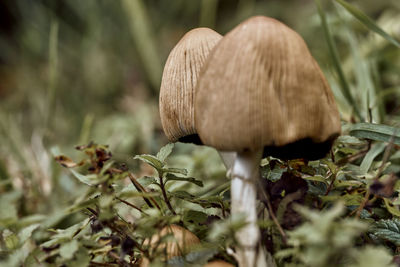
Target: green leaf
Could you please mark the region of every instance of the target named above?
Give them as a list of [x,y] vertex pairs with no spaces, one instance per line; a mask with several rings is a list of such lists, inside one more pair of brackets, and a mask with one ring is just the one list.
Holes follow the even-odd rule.
[[390,42],[397,47],[400,48],[400,43],[378,26],[374,21],[361,11],[352,5],[343,0],[336,0],[336,2],[337,2],[342,6],[357,19],[368,28],[376,33],[380,35],[388,41]]
[[336,142],[339,143],[347,145],[365,145],[365,141],[363,141],[353,136],[347,135],[342,135],[337,138]]
[[389,142],[393,140],[394,144],[400,145],[400,129],[395,127],[390,126],[381,124],[365,123],[358,123],[351,126],[350,131],[350,135],[360,138],[364,138],[379,141]]
[[369,232],[373,234],[375,236],[383,240],[389,241],[396,245],[396,246],[400,246],[400,220],[398,219],[394,219],[392,220],[381,220],[377,222],[376,222],[370,227]]
[[145,154],[141,155],[138,155],[134,157],[134,159],[138,159],[144,162],[145,162],[150,165],[154,168],[159,172],[163,170],[162,169],[164,165],[164,163],[160,161],[157,157],[156,157],[152,155]]
[[314,175],[316,176],[307,177],[303,177],[303,179],[312,181],[316,181],[321,182],[327,184],[328,184],[327,178],[326,180],[323,176],[319,175]]
[[163,172],[166,173],[172,173],[186,175],[188,174],[188,171],[186,169],[176,168],[163,168]]
[[34,231],[41,226],[39,225],[41,224],[34,224],[27,227],[20,231],[18,235],[20,243],[20,245],[24,244],[31,236]]
[[17,235],[14,233],[8,230],[7,230],[2,234],[3,236],[4,244],[8,250],[14,250],[19,247],[20,241]]
[[22,228],[27,227],[31,225],[40,223],[47,218],[48,214],[47,216],[42,214],[33,214],[35,215],[31,215],[18,219],[18,221],[15,226],[19,228]]
[[198,186],[203,187],[203,182],[192,177],[179,177],[173,174],[169,173],[166,176],[166,183],[170,181],[184,181],[192,183]]
[[148,176],[144,176],[143,178],[139,179],[138,180],[138,181],[142,186],[146,188],[148,186],[152,184],[156,184],[158,179],[154,178],[156,177]]
[[166,158],[170,155],[174,147],[174,145],[173,143],[169,143],[160,149],[160,150],[157,154],[157,158],[162,162],[164,162]]
[[355,253],[355,257],[357,262],[355,265],[351,265],[348,267],[377,267],[375,266],[384,267],[395,267],[398,265],[393,263],[393,256],[385,248],[381,247],[366,246],[360,250]]
[[372,147],[365,156],[360,166],[361,171],[365,173],[367,173],[371,166],[373,161],[377,156],[383,152],[386,146],[386,144],[382,143],[378,143],[372,146]]
[[319,15],[322,23],[323,30],[328,46],[330,55],[332,59],[334,67],[337,73],[339,78],[340,86],[342,93],[345,97],[348,102],[353,108],[356,116],[361,120],[363,120],[362,116],[360,112],[357,104],[352,94],[351,93],[349,84],[344,74],[337,49],[333,37],[331,33],[327,22],[326,17],[321,5],[320,0],[314,0],[317,6]]
[[89,218],[88,218],[68,228],[55,230],[56,234],[48,241],[40,245],[43,247],[50,247],[56,244],[59,244],[64,243],[69,240],[70,240],[83,229],[87,226],[90,220]]
[[274,164],[274,166],[272,170],[270,164],[266,165],[261,168],[261,173],[262,177],[274,182],[278,181],[282,176],[283,173],[287,171],[287,167],[279,163],[278,164]]
[[113,202],[114,197],[113,195],[109,195],[105,194],[106,195],[101,195],[99,198],[99,204],[100,208],[107,208],[111,206]]
[[135,191],[134,190],[130,190],[128,191],[124,191],[119,194],[118,197],[123,199],[130,198],[140,197],[141,198],[155,197],[159,195],[159,192],[147,192],[147,193]]
[[93,181],[97,178],[97,175],[93,174],[87,175],[80,174],[80,173],[72,169],[70,169],[70,170],[75,177],[81,182],[87,185],[92,186],[96,185],[97,184]]
[[280,259],[288,258],[292,256],[297,254],[298,252],[298,250],[294,248],[287,248],[289,249],[285,249],[278,251],[277,252],[274,256],[275,258]]
[[192,210],[188,210],[185,214],[183,220],[185,224],[189,225],[193,224],[195,225],[199,225],[205,223],[208,217],[208,216],[206,213],[198,211]]
[[170,192],[170,196],[171,195],[178,198],[185,200],[188,200],[189,201],[194,199],[194,196],[189,193],[185,191],[177,191],[173,192]]
[[75,239],[72,240],[72,241],[62,244],[60,248],[60,256],[63,258],[68,260],[71,259],[78,250],[79,248],[79,244],[77,240]]
[[114,163],[114,161],[110,161],[106,163],[102,168],[100,172],[100,176],[103,176],[108,169],[111,168]]
[[386,198],[383,199],[387,210],[393,215],[398,216],[396,217],[400,217],[400,210],[394,205]]
[[22,196],[22,193],[18,191],[12,191],[12,192],[0,194],[0,226],[4,225],[5,226],[6,226],[10,223],[12,223],[17,220],[18,216],[17,204],[17,200]]
[[75,204],[67,208],[66,211],[68,213],[73,213],[91,206],[96,203],[98,203],[98,198],[92,198],[87,200],[86,200]]
[[67,266],[81,266],[83,267],[90,266],[90,259],[91,261],[90,253],[88,250],[82,247],[80,247],[78,251],[75,254],[75,256],[72,261],[68,262]]

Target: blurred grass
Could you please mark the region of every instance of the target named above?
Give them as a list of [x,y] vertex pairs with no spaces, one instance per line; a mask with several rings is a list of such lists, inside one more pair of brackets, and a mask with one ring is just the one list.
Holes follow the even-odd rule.
[[140,0],[122,0],[122,4],[123,8],[127,13],[127,17],[130,23],[131,34],[135,43],[135,46],[141,59],[142,64],[145,69],[151,86],[153,90],[157,91],[160,84],[160,78],[162,73],[161,64],[156,46],[156,42],[153,36],[153,33],[148,16],[146,7],[144,3]]
[[341,64],[341,59],[340,61],[338,50],[334,41],[330,30],[327,22],[325,12],[319,0],[315,0],[318,8],[318,12],[320,16],[325,38],[327,42],[334,67],[338,75],[341,86],[342,93],[345,97],[348,103],[354,110],[355,115],[359,120],[363,120],[361,113],[357,104],[350,90],[350,87],[346,77],[344,74]]
[[[11,188],[25,193],[25,199],[34,200],[25,204],[24,212],[48,211],[76,198],[81,192],[78,185],[71,181],[65,172],[52,162],[53,151],[61,151],[66,154],[74,154],[73,146],[94,140],[99,143],[109,144],[117,159],[128,163],[131,168],[138,166],[132,159],[133,154],[155,153],[166,140],[162,132],[158,112],[158,91],[163,65],[171,49],[186,31],[199,26],[208,26],[224,34],[242,20],[252,15],[265,15],[277,18],[296,30],[304,37],[312,52],[323,69],[334,91],[344,121],[364,121],[372,114],[371,121],[395,125],[399,118],[399,105],[400,85],[400,52],[390,39],[386,40],[360,25],[360,17],[351,16],[346,9],[329,1],[321,1],[318,12],[323,19],[321,23],[315,3],[311,0],[298,1],[222,0],[149,0],[95,1],[10,0],[2,2],[2,18],[9,17],[10,25],[1,24],[0,39],[0,137],[3,141],[0,151],[1,178],[7,186],[0,185],[0,193]],[[372,29],[382,29],[397,42],[400,38],[400,6],[397,0],[379,2],[369,0],[356,1],[358,8],[378,23]],[[209,177],[221,172],[221,163],[217,160],[206,160],[210,153],[194,146],[177,146],[177,160],[201,170],[197,177]]]
[[337,2],[341,5],[356,18],[364,25],[371,30],[382,36],[382,37],[390,42],[399,48],[400,48],[400,42],[387,33],[382,29],[370,18],[364,13],[352,5],[342,0],[336,0],[336,3]]
[[216,22],[216,17],[218,8],[219,0],[202,0],[201,2],[200,13],[199,26],[204,27],[215,28]]

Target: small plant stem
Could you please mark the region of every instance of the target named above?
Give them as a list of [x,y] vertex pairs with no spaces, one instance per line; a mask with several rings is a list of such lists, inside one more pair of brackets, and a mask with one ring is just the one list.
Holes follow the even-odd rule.
[[333,173],[332,174],[332,180],[327,189],[325,193],[325,197],[326,196],[329,194],[333,187],[334,183],[336,179],[336,177],[337,175]]
[[[129,178],[136,189],[140,192],[142,192],[147,193],[146,189],[138,182],[132,174],[133,173],[128,173]],[[154,198],[150,197],[143,197],[144,201],[146,202],[148,206],[152,208],[154,207],[153,204],[157,207],[157,209],[161,210],[160,206],[158,204],[155,200]]]
[[268,195],[263,188],[260,181],[258,181],[258,183],[259,187],[264,199],[263,203],[265,204],[268,210],[269,215],[277,227],[280,234],[281,234],[283,242],[286,244],[287,238],[286,234],[283,229],[273,211],[271,203]]
[[123,259],[122,259],[115,253],[111,251],[108,254],[109,256],[117,261],[119,266],[124,266],[128,265],[129,267],[129,263]]
[[365,196],[362,203],[361,204],[357,209],[356,212],[356,218],[358,219],[360,216],[362,211],[367,204],[369,199],[370,195],[371,194],[369,189],[367,189]]
[[355,154],[349,156],[341,159],[337,162],[336,161],[336,165],[343,165],[347,163],[350,163],[354,161],[367,154],[371,147],[371,141],[369,141],[367,147],[364,149]]
[[223,218],[226,218],[225,205],[224,207],[223,201],[220,202],[222,213]]
[[144,214],[148,216],[148,214],[147,214],[140,208],[131,203],[117,197],[116,198],[116,199],[125,204],[135,209]]
[[97,217],[98,215],[98,213],[94,210],[93,209],[88,207],[87,210]]
[[227,181],[222,184],[210,189],[209,187],[208,190],[204,192],[204,191],[196,195],[199,196],[205,197],[215,195],[223,191],[228,189],[229,187],[230,181]]
[[[127,231],[127,229],[121,229],[121,227],[117,224],[116,224],[112,221],[103,221],[102,223],[116,233],[122,238],[131,237],[127,233],[132,231]],[[131,238],[134,244],[134,245],[140,252],[145,253],[145,252],[142,247],[135,239]],[[91,213],[97,217],[98,215],[98,213],[92,209],[91,208],[87,208]]]
[[160,174],[159,177],[160,182],[160,186],[162,193],[164,199],[168,208],[172,213],[174,215],[176,215],[176,213],[173,208],[171,204],[167,195],[165,187],[165,183],[164,183],[162,174]]
[[[111,222],[103,221],[105,222],[101,222],[103,223],[113,231],[117,233],[122,237],[125,237],[126,235],[124,231],[118,228],[120,227],[116,226]],[[98,217],[98,213],[91,208],[87,208],[87,210],[91,212],[91,213],[97,217]],[[139,246],[138,248],[140,248]]]

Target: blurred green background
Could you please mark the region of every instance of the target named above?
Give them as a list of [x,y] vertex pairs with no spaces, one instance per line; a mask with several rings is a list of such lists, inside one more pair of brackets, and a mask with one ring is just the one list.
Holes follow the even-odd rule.
[[[190,29],[201,26],[211,27],[223,35],[241,21],[253,15],[264,15],[277,18],[300,33],[306,41],[329,80],[336,97],[344,121],[361,120],[353,116],[352,107],[343,95],[340,81],[335,71],[314,0],[121,0],[115,1],[103,0],[67,1],[45,0],[1,0],[0,5],[0,139],[0,193],[14,189],[23,193],[24,203],[18,213],[48,212],[60,202],[66,202],[79,194],[79,186],[53,161],[53,156],[61,153],[74,156],[74,146],[92,141],[110,145],[116,159],[134,166],[133,155],[143,153],[156,153],[167,141],[162,132],[158,111],[158,92],[164,63],[170,51],[182,36]],[[400,50],[367,29],[337,4],[331,1],[322,1],[323,7],[335,42],[339,52],[339,59],[352,93],[364,120],[394,125],[399,120],[400,70]],[[371,17],[381,27],[395,38],[400,38],[400,2],[396,0],[375,1],[371,0],[358,0],[350,2]],[[176,149],[191,156],[212,154],[214,159],[220,163],[213,152],[188,145],[181,145]]]

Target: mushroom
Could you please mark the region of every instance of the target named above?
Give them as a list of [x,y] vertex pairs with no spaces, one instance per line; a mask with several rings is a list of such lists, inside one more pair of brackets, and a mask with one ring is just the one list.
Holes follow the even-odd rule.
[[204,267],[233,267],[235,266],[231,264],[221,260],[218,260],[210,262],[203,266]]
[[300,35],[279,21],[267,17],[257,16],[244,21],[228,33],[216,46],[210,54],[202,70],[196,90],[195,105],[195,127],[203,143],[222,151],[236,151],[237,155],[231,174],[231,212],[233,217],[240,213],[244,214],[248,224],[235,235],[238,241],[237,256],[240,266],[266,266],[265,260],[256,264],[256,256],[264,253],[259,246],[260,232],[257,225],[256,201],[257,185],[259,181],[259,166],[262,156],[274,156],[286,159],[297,158],[317,159],[325,156],[330,149],[335,138],[340,134],[341,128],[340,119],[333,95],[323,74]]
[[[160,91],[159,107],[161,120],[163,129],[168,139],[172,142],[180,141],[186,143],[202,144],[197,133],[194,122],[194,105],[195,89],[200,71],[209,53],[212,49],[220,40],[222,36],[216,32],[208,28],[197,28],[187,32],[170,53],[164,68]],[[227,168],[231,167],[235,156],[234,153],[222,153],[221,156]]]
[[[189,253],[192,248],[200,243],[199,238],[191,232],[184,228],[180,226],[174,224],[162,228],[160,232],[154,235],[150,239],[146,239],[143,243],[144,246],[149,246],[151,254],[156,253],[165,254],[166,256],[165,260],[171,259],[171,258]],[[149,259],[143,257],[140,264],[140,267],[145,267],[149,266]],[[166,242],[162,242],[162,239],[168,235],[172,235],[173,240],[169,240]]]

